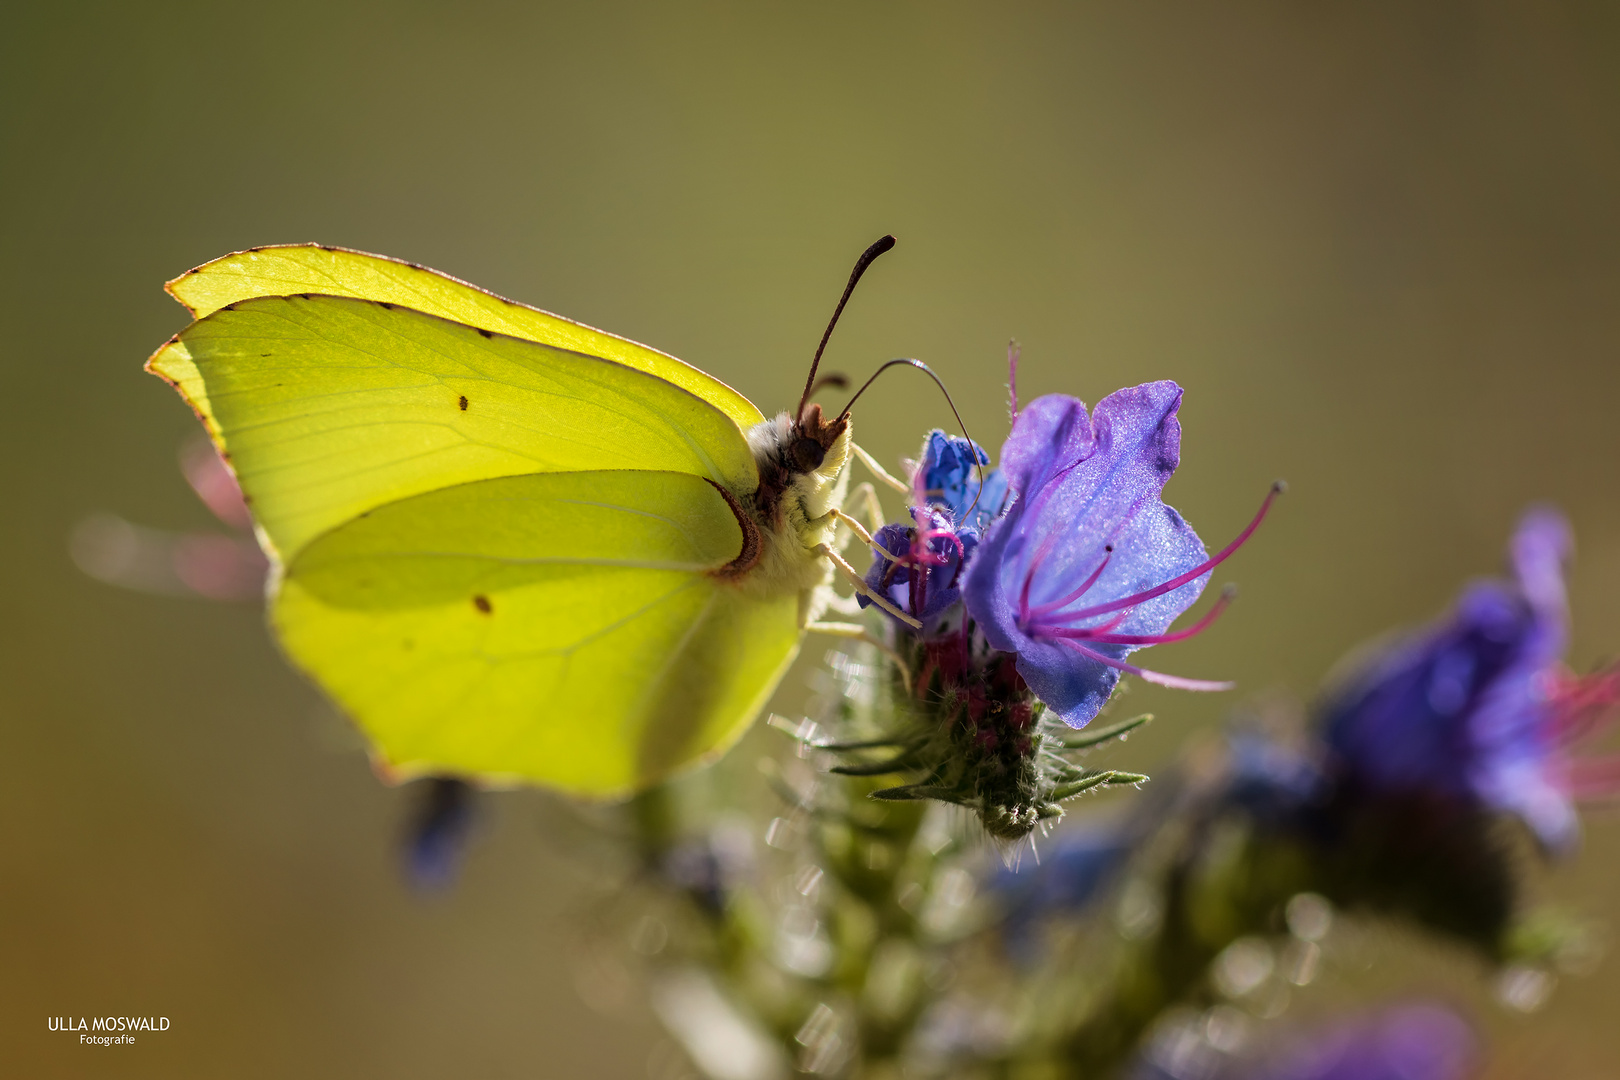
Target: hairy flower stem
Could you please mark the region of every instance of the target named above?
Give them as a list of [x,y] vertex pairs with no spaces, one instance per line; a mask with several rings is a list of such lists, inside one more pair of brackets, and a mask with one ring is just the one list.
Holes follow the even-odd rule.
[[[712,877],[683,871],[699,823],[687,818],[670,784],[639,794],[628,806],[640,862],[665,896],[680,907],[681,939],[659,956],[659,964],[696,964],[713,977],[730,1003],[777,1046],[786,1062],[806,1073],[843,1076],[898,1075],[899,1059],[924,1009],[934,1000],[925,975],[938,961],[939,941],[922,920],[939,873],[956,848],[946,836],[921,834],[929,808],[921,801],[882,801],[869,797],[885,785],[882,777],[832,776],[789,759],[773,770],[779,803],[757,874],[729,878],[718,865]],[[839,693],[825,694],[813,729],[846,732],[886,729],[897,709],[908,708],[898,681],[874,677],[877,667],[844,659],[832,669]],[[829,757],[801,741],[801,756]]]

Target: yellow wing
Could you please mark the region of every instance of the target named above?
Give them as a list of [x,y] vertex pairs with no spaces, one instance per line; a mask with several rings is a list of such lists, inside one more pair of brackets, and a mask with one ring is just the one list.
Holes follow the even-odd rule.
[[303,244],[252,248],[211,261],[167,283],[168,290],[199,318],[236,302],[261,296],[290,296],[309,293],[359,298],[396,304],[472,326],[610,360],[652,374],[703,398],[745,429],[763,420],[762,414],[745,396],[699,369],[649,347],[501,297],[453,277],[413,263],[330,246]]

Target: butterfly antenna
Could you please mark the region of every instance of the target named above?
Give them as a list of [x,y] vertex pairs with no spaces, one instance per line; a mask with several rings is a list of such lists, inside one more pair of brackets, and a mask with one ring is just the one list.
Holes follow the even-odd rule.
[[972,502],[962,516],[967,518],[977,506],[984,482],[983,464],[979,459],[977,444],[973,442],[948,391],[943,382],[929,366],[919,360],[908,358],[898,358],[883,363],[868,379],[848,402],[838,417],[838,422],[847,419],[854,404],[865,391],[885,371],[894,366],[908,366],[921,370],[933,380],[944,396],[963,434],[973,449],[975,467],[979,482]]
[[895,246],[896,240],[893,235],[885,235],[868,247],[857,260],[842,296],[837,305],[815,353],[801,400],[795,413],[795,419],[802,417],[804,409],[816,385],[817,371],[822,354],[841,314],[862,275],[874,260]]
[[849,378],[842,373],[833,372],[820,376],[811,387],[810,392],[812,396],[824,386],[831,386],[841,390],[847,389],[850,384]]

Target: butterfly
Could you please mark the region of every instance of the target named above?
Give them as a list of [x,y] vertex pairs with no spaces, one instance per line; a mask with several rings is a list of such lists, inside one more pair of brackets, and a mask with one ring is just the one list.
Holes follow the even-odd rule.
[[660,351],[503,298],[421,265],[324,245],[266,246],[223,256],[166,285],[196,320],[160,348],[146,364],[189,402],[241,485],[272,568],[269,621],[285,653],[358,723],[390,776],[459,774],[492,783],[536,783],[587,797],[620,797],[725,751],[763,707],[810,630],[874,640],[861,624],[822,618],[855,606],[832,589],[835,572],[867,592],[839,549],[852,535],[871,536],[844,507],[861,498],[874,530],[882,517],[870,482],[849,491],[849,459],[860,456],[880,482],[910,492],[853,443],[848,410],[831,417],[810,401],[822,350],[865,267],[895,243],[887,236],[863,253],[823,337],[798,409],[768,418],[738,391]]

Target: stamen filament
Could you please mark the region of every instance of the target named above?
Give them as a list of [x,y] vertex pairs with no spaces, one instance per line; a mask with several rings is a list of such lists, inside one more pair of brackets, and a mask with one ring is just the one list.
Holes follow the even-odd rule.
[[1090,640],[1099,644],[1154,645],[1171,643],[1188,639],[1208,628],[1229,605],[1236,593],[1229,588],[1224,590],[1212,608],[1193,626],[1177,631],[1160,634],[1111,634],[1106,631],[1122,620],[1117,618],[1110,623],[1099,627],[1073,628],[1038,626],[1032,628],[1031,636]]
[[1572,796],[1581,800],[1611,799],[1620,794],[1620,754],[1601,757],[1581,759],[1571,762],[1568,768],[1568,775],[1564,785]]
[[1037,617],[1059,609],[1078,599],[1091,589],[1109,564],[1114,549],[1112,544],[1105,546],[1105,557],[1093,573],[1076,589],[1061,599],[1041,604],[1028,611],[1028,617]]
[[1148,670],[1105,655],[1075,641],[1057,638],[1057,643],[1081,653],[1089,658],[1126,673],[1135,675],[1148,682],[1170,688],[1197,691],[1215,692],[1233,689],[1236,683],[1228,682],[1190,679]]
[[1026,572],[1021,591],[1019,604],[1020,614],[1020,621],[1027,622],[1032,614],[1029,603],[1029,595],[1034,577],[1055,541],[1055,534],[1048,534],[1031,557]]
[[1054,617],[1055,621],[1068,622],[1104,614],[1135,606],[1174,590],[1198,578],[1223,562],[1238,550],[1253,534],[1264,519],[1276,496],[1285,490],[1280,482],[1273,485],[1254,518],[1239,535],[1216,555],[1198,566],[1155,587],[1121,599],[1072,612],[1066,612]]

